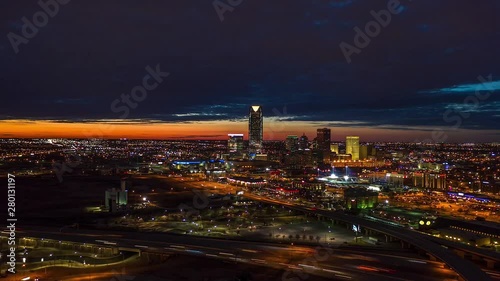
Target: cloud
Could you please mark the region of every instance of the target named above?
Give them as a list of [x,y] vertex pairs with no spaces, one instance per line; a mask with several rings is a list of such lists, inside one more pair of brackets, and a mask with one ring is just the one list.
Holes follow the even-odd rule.
[[456,85],[439,89],[428,90],[420,91],[420,93],[435,93],[442,94],[465,93],[472,93],[478,91],[496,91],[500,90],[500,80],[496,81],[493,81],[473,83],[464,84],[460,85]]
[[[391,23],[348,65],[338,47],[340,42],[354,40],[354,26],[364,27],[372,18],[369,11],[385,9],[388,1],[320,0],[287,2],[286,10],[281,2],[270,1],[264,10],[255,0],[240,6],[222,24],[211,5],[201,5],[188,1],[179,1],[175,3],[134,1],[122,6],[118,0],[110,0],[99,4],[99,10],[92,1],[81,1],[58,14],[57,20],[52,21],[15,56],[7,42],[0,51],[0,91],[6,96],[0,105],[1,120],[47,120],[70,123],[109,122],[123,124],[190,123],[225,120],[239,123],[247,119],[249,106],[256,103],[263,106],[266,120],[272,122],[288,122],[303,121],[312,125],[327,123],[333,127],[414,128],[432,125],[447,126],[442,114],[447,110],[470,112],[471,117],[463,121],[462,128],[497,130],[499,94],[495,93],[476,108],[463,104],[465,96],[479,89],[483,91],[500,89],[500,80],[483,83],[473,79],[483,72],[498,75],[499,56],[492,56],[500,47],[498,31],[493,24],[500,7],[490,0],[481,5],[470,5],[467,1],[440,0],[408,4],[404,16],[392,16]],[[172,75],[129,113],[128,120],[117,120],[118,116],[110,110],[110,103],[142,82],[145,66],[159,64]],[[23,1],[12,1],[7,9],[0,9],[0,33],[19,32],[20,17],[31,6]],[[448,13],[452,5],[455,12]]]
[[227,135],[215,134],[213,135],[189,135],[173,137],[175,139],[186,139],[209,138],[216,138],[227,137]]

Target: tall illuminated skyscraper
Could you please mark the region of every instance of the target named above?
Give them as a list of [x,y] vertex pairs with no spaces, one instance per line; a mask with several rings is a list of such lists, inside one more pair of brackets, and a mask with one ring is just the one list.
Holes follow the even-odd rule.
[[347,136],[346,139],[346,154],[351,154],[352,158],[352,160],[359,160],[360,153],[359,136]]
[[262,152],[263,132],[263,118],[262,107],[257,105],[250,106],[249,123],[249,150],[250,154],[257,154]]

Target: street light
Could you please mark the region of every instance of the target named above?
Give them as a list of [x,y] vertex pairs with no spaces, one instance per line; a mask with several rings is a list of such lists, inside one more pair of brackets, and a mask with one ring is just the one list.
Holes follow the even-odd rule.
[[[44,265],[45,276],[47,273],[47,269]],[[44,260],[43,256],[41,259],[41,263],[43,264]]]

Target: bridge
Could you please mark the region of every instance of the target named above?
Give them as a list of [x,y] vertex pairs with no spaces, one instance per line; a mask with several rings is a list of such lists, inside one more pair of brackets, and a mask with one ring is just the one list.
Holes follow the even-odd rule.
[[470,261],[463,259],[448,249],[435,242],[437,238],[414,231],[403,228],[388,225],[368,220],[363,218],[342,213],[322,210],[298,206],[291,204],[258,196],[250,195],[246,194],[245,196],[255,200],[283,206],[305,213],[309,213],[332,220],[361,226],[365,228],[397,239],[424,251],[428,254],[431,259],[439,260],[443,262],[457,273],[463,281],[491,280],[491,278],[475,264]]

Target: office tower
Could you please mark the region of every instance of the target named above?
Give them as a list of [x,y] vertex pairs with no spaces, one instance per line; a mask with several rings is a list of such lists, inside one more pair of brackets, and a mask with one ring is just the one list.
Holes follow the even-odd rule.
[[288,135],[290,136],[287,136],[285,143],[287,151],[294,152],[298,150],[299,146],[299,140],[297,136],[293,135]]
[[229,139],[228,140],[228,149],[229,153],[241,153],[243,150],[244,141],[243,138],[244,135],[242,134],[228,134]]
[[320,128],[322,129],[317,129],[317,135],[316,139],[317,145],[317,149],[321,151],[330,151],[331,134],[331,130],[327,128]]
[[330,144],[330,152],[332,152],[338,154],[339,154],[339,145],[337,144]]
[[299,148],[300,150],[304,150],[309,149],[309,143],[308,138],[305,134],[305,133],[300,137],[299,142]]
[[360,159],[362,160],[367,159],[371,156],[375,156],[373,154],[373,145],[365,144],[367,145],[360,145]]
[[359,140],[359,136],[347,136],[346,139],[346,154],[351,154],[352,158],[352,160],[359,160],[360,152]]
[[250,154],[256,154],[262,152],[263,132],[263,118],[262,107],[257,105],[250,106],[249,125],[249,150]]
[[366,159],[368,156],[368,147],[365,145],[360,145],[359,158],[362,160]]

